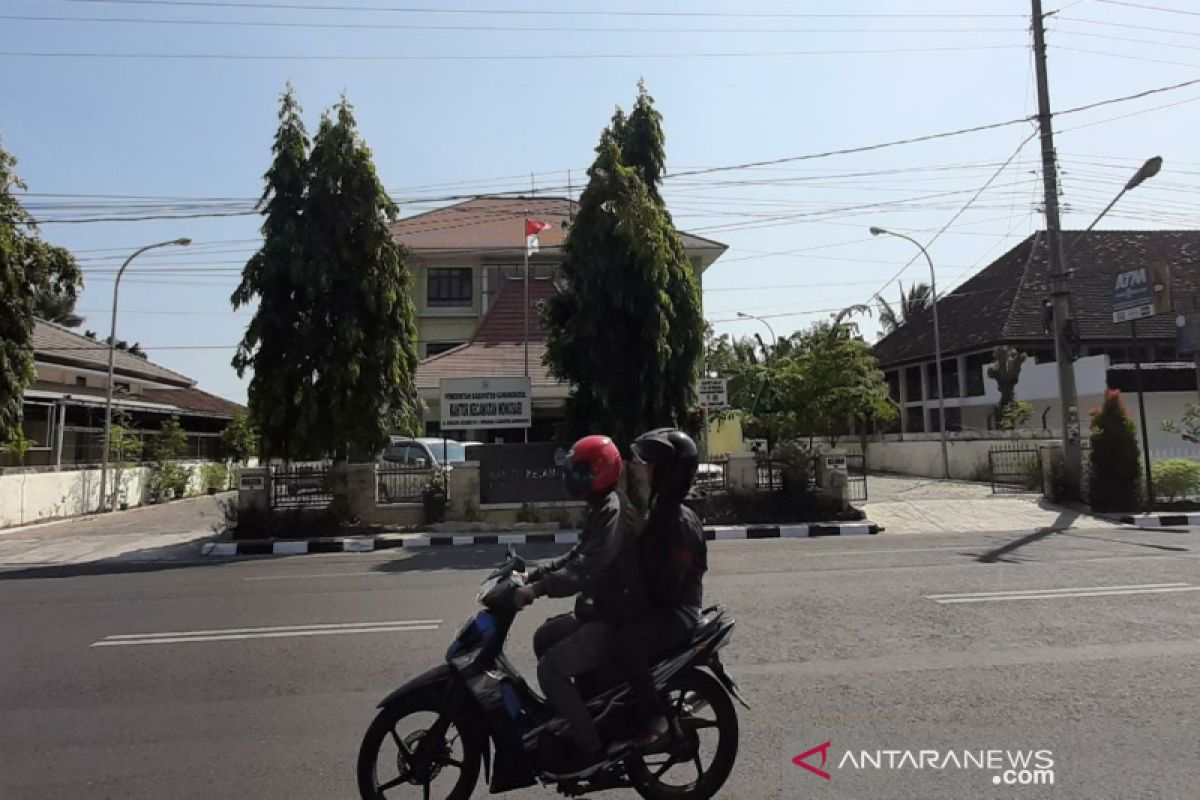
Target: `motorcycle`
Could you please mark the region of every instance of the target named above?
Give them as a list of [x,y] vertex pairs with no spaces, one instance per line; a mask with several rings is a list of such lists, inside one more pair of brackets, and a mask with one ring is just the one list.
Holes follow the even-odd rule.
[[[738,750],[738,719],[731,697],[749,709],[720,661],[719,652],[729,641],[735,622],[720,605],[706,609],[688,644],[661,657],[653,669],[655,685],[673,708],[674,733],[648,753],[632,748],[610,756],[583,778],[559,780],[552,776],[556,750],[568,726],[526,682],[504,654],[504,644],[518,612],[514,592],[524,584],[525,563],[510,546],[505,562],[483,582],[476,597],[482,608],[465,621],[447,651],[446,662],[408,681],[378,704],[379,711],[364,736],[358,756],[357,777],[362,800],[415,796],[466,800],[476,788],[481,771],[492,795],[522,789],[540,782],[571,798],[608,789],[631,788],[648,800],[704,800],[713,796],[730,776]],[[598,672],[578,682],[602,736],[610,742],[622,739],[638,725],[632,689],[616,677]]]

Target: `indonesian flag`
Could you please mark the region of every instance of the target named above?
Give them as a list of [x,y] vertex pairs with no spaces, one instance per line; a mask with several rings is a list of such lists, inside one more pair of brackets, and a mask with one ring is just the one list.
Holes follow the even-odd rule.
[[526,251],[527,255],[533,255],[539,251],[539,242],[537,236],[540,232],[550,228],[550,223],[543,221],[531,219],[525,219]]

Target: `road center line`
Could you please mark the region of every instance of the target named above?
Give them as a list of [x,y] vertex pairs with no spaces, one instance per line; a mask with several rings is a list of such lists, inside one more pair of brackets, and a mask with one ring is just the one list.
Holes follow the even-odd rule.
[[986,592],[969,592],[926,595],[926,599],[935,600],[953,598],[981,598],[1018,595],[1032,595],[1109,590],[1146,589],[1155,589],[1190,586],[1184,582],[1174,582],[1172,583],[1075,587],[1070,587],[1047,589],[1027,589]]
[[367,629],[375,627],[395,627],[417,625],[439,625],[443,620],[399,620],[368,622],[316,624],[208,630],[112,635],[105,637],[105,640],[119,640],[165,638],[180,638],[217,635],[272,633],[277,632],[345,629]]
[[438,629],[440,625],[411,625],[387,627],[345,628],[314,630],[299,630],[268,632],[249,634],[236,634],[201,636],[189,636],[170,638],[150,638],[117,640],[109,639],[93,643],[90,647],[111,647],[145,645],[227,641],[339,635],[393,632],[429,631]]
[[1010,601],[1019,600],[1042,600],[1108,596],[1115,596],[1166,593],[1200,591],[1200,586],[1180,586],[1176,587],[1080,592],[1052,594],[994,596],[990,597],[970,597],[934,600],[940,604],[955,604]]
[[352,577],[375,576],[380,577],[389,575],[390,573],[375,571],[361,571],[357,572],[325,573],[290,575],[260,576],[252,577],[245,577],[243,581],[269,581],[292,580],[300,580],[318,578],[333,578]]

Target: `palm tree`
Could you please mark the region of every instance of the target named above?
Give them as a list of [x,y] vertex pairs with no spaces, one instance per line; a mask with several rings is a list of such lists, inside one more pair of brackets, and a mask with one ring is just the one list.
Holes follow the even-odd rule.
[[927,283],[914,283],[907,294],[900,283],[900,296],[899,311],[882,298],[879,299],[880,307],[880,321],[886,334],[890,333],[911,319],[919,315],[930,306],[932,299],[931,289]]
[[49,322],[55,323],[68,328],[74,328],[79,326],[84,322],[84,318],[74,312],[76,301],[75,297],[59,292],[43,290],[39,290],[35,293],[34,302],[34,316]]

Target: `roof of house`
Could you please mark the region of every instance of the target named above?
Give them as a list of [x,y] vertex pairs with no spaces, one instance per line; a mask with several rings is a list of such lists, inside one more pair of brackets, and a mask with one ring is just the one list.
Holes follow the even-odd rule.
[[[148,388],[137,394],[115,393],[114,404],[124,405],[163,406],[163,410],[175,413],[225,417],[231,418],[246,411],[245,407],[194,387],[177,388]],[[102,404],[107,394],[105,387],[66,385],[50,381],[36,380],[29,387],[33,396],[47,395],[57,398],[71,398],[81,401],[85,398],[93,399],[96,404]]]
[[[1002,344],[1028,342],[1048,343],[1053,339],[1043,326],[1043,304],[1050,294],[1050,271],[1046,236],[1041,231],[1027,238],[937,302],[943,354],[955,354]],[[1112,323],[1112,296],[1116,273],[1165,261],[1171,268],[1172,295],[1181,308],[1200,292],[1200,230],[1104,231],[1063,231],[1063,244],[1068,268],[1073,271],[1070,281],[1071,303],[1080,340],[1113,341],[1130,337],[1130,325]],[[905,323],[876,344],[873,351],[884,366],[932,358],[934,349],[931,309]],[[1176,339],[1174,315],[1161,315],[1139,321],[1138,336],[1149,339]]]
[[[60,325],[35,318],[32,341],[35,358],[43,362],[107,371],[109,347],[105,344],[80,335]],[[147,360],[120,350],[114,350],[114,373],[185,387],[194,386],[195,380]]]
[[[418,366],[416,382],[419,389],[437,389],[442,378],[487,377],[522,377],[525,373],[524,319],[524,281],[509,278],[501,288],[470,342],[426,359]],[[557,385],[558,381],[550,376],[542,362],[547,336],[537,309],[537,303],[553,296],[556,290],[553,281],[544,278],[529,280],[529,311],[530,331],[528,354],[529,373],[532,385]]]
[[[543,250],[561,247],[566,234],[566,226],[579,204],[565,198],[478,197],[460,203],[398,220],[390,225],[393,235],[410,250],[418,252],[498,250],[522,250],[525,242],[523,219],[527,217],[550,223],[550,227],[539,234],[539,245]],[[714,251],[717,256],[727,249],[726,245],[681,231],[679,236],[688,250]]]

